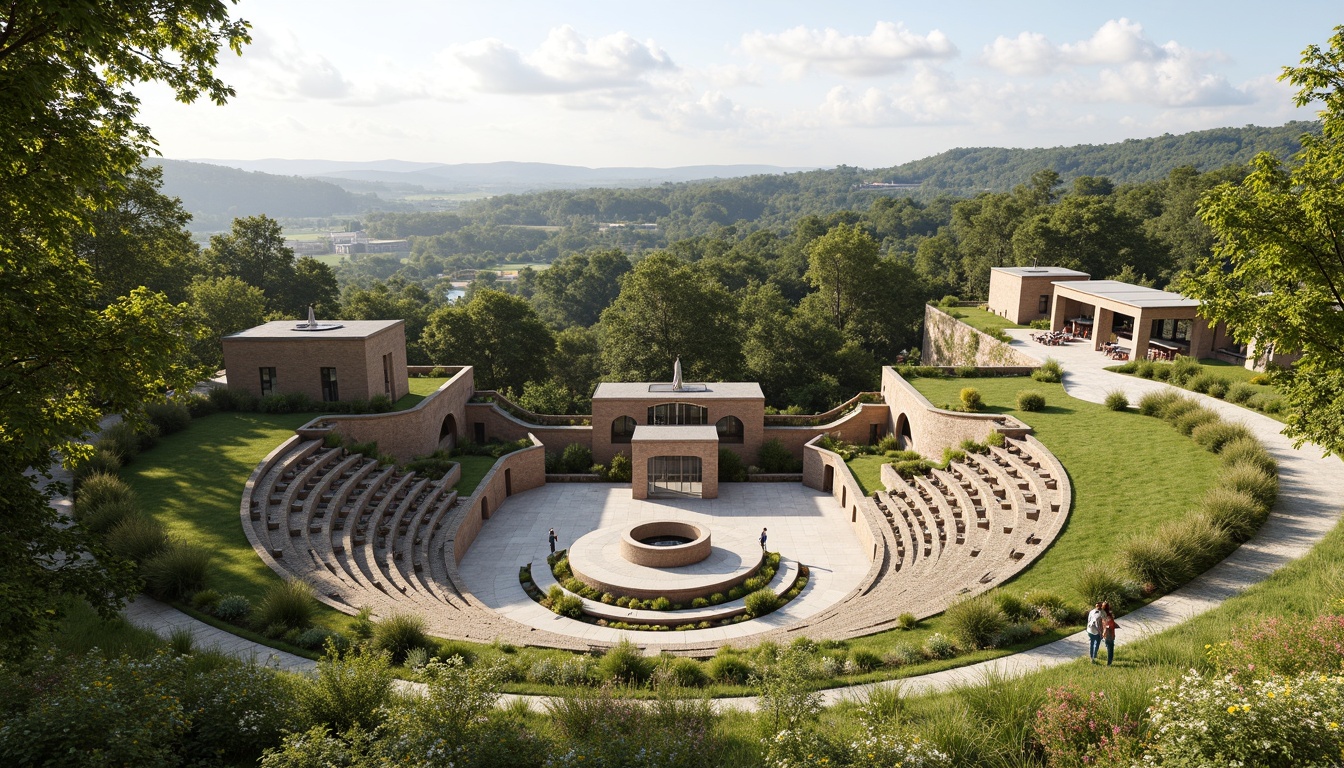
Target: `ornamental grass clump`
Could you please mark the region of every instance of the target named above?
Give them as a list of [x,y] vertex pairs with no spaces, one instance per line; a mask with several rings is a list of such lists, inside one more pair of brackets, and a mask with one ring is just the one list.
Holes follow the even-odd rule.
[[1137,536],[1121,545],[1119,555],[1123,569],[1148,589],[1165,590],[1182,583],[1193,576],[1193,565],[1166,541],[1152,536]]
[[1236,404],[1245,404],[1258,392],[1255,388],[1249,384],[1244,382],[1240,382],[1232,385],[1228,390],[1225,396],[1226,401]]
[[1197,407],[1187,411],[1172,421],[1173,425],[1177,431],[1184,435],[1189,436],[1193,433],[1194,429],[1202,425],[1218,422],[1219,418],[1216,413],[1211,410],[1201,407]]
[[1200,511],[1215,525],[1222,529],[1234,541],[1243,542],[1250,538],[1265,520],[1266,512],[1247,492],[1218,485],[1207,490],[1200,502]]
[[721,684],[743,685],[747,683],[755,673],[754,667],[746,660],[736,654],[727,654],[721,653],[709,661],[707,667],[707,672],[714,681]]
[[1198,402],[1192,398],[1180,395],[1175,395],[1162,405],[1157,415],[1169,423],[1174,424],[1180,418],[1190,412],[1201,408]]
[[1008,618],[995,602],[986,595],[958,601],[948,608],[944,616],[950,632],[960,645],[969,649],[990,648],[1008,624]]
[[1278,491],[1278,479],[1276,475],[1267,472],[1251,463],[1236,463],[1225,468],[1219,477],[1219,481],[1222,486],[1243,492],[1250,496],[1263,511],[1268,512],[1274,505]]
[[1123,391],[1117,390],[1112,390],[1105,395],[1104,403],[1107,408],[1113,411],[1128,411],[1129,401],[1127,396]]
[[1195,360],[1191,358],[1183,356],[1178,356],[1173,362],[1171,366],[1170,382],[1178,386],[1184,386],[1190,379],[1199,374],[1203,370],[1201,365]]
[[1109,602],[1114,607],[1118,608],[1123,606],[1127,600],[1129,590],[1125,580],[1112,568],[1099,562],[1093,562],[1084,567],[1075,579],[1074,586],[1075,590],[1087,605],[1094,605],[1101,602]]
[[278,625],[287,629],[306,629],[311,623],[317,607],[312,588],[305,582],[294,579],[290,579],[270,587],[256,610],[255,623],[262,627]]
[[598,671],[603,679],[627,685],[640,685],[646,682],[653,673],[656,666],[655,660],[644,656],[638,647],[627,638],[623,638],[613,647],[604,653],[598,665]]
[[110,552],[119,557],[141,564],[162,553],[167,547],[169,542],[164,526],[156,520],[140,514],[132,514],[123,519],[107,533],[105,544]]
[[393,664],[402,664],[411,650],[417,648],[423,648],[432,653],[437,650],[437,646],[427,634],[423,617],[408,613],[398,613],[388,616],[375,624],[371,644],[374,649],[388,653]]
[[1035,371],[1030,375],[1034,380],[1045,383],[1061,383],[1063,371],[1062,366],[1059,361],[1053,358],[1047,358],[1047,360]]
[[1190,434],[1196,443],[1213,453],[1220,453],[1227,444],[1242,439],[1255,439],[1249,429],[1242,424],[1225,422],[1220,420],[1215,420],[1200,425],[1194,428]]
[[145,579],[147,592],[157,598],[167,600],[183,600],[205,587],[210,569],[211,554],[203,548],[173,541],[164,551],[142,564],[142,573]]
[[1232,466],[1240,464],[1246,464],[1254,466],[1269,474],[1277,474],[1277,462],[1269,453],[1259,441],[1252,438],[1235,440],[1223,446],[1220,457],[1225,466]]
[[779,596],[772,589],[764,588],[752,592],[745,597],[744,602],[748,616],[759,617],[771,613],[779,607],[781,603]]
[[1138,405],[1139,413],[1146,416],[1160,417],[1165,410],[1170,404],[1179,399],[1184,399],[1180,394],[1172,390],[1165,388],[1161,390],[1146,393],[1139,398]]
[[83,522],[93,511],[106,504],[126,502],[134,503],[136,500],[134,492],[120,477],[109,473],[95,473],[86,477],[81,484],[72,507],[72,512],[76,520]]
[[1039,392],[1031,390],[1025,390],[1018,393],[1017,398],[1017,406],[1019,410],[1026,412],[1037,412],[1045,409],[1046,401],[1044,395]]

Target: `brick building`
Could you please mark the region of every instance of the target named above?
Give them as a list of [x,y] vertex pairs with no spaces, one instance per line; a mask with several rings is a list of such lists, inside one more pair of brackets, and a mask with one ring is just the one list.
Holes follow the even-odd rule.
[[365,400],[382,393],[394,401],[408,392],[405,328],[403,320],[310,322],[305,323],[288,320],[271,322],[224,337],[222,341],[227,383],[230,388],[243,390],[259,397],[274,394],[303,393],[318,401],[342,401]]

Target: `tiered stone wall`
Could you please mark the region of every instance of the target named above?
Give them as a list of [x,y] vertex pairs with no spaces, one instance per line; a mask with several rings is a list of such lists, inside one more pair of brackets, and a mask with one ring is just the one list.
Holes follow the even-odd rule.
[[996,414],[963,413],[937,408],[890,366],[884,366],[882,378],[882,395],[889,409],[892,420],[892,434],[901,435],[907,431],[911,442],[906,448],[918,451],[925,456],[936,459],[940,458],[944,448],[955,448],[966,438],[983,443],[991,431],[999,431],[1010,437],[1022,437],[1031,432],[1031,428],[1012,417]]
[[937,307],[926,305],[925,310],[923,342],[921,349],[921,363],[934,366],[970,366],[989,367],[1012,366],[1038,366],[1039,362],[999,340],[960,321]]

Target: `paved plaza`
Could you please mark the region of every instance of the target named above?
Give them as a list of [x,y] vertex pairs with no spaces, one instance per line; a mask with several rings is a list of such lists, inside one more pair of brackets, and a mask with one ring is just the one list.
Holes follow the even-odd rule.
[[[798,483],[735,483],[721,485],[718,499],[633,499],[629,485],[598,483],[569,484],[555,483],[512,496],[486,523],[459,567],[462,585],[481,602],[501,614],[524,625],[586,639],[611,642],[627,637],[642,645],[654,646],[731,640],[769,631],[817,614],[857,588],[871,566],[842,511],[829,494],[809,489]],[[681,520],[709,526],[714,536],[754,542],[764,527],[768,529],[768,548],[787,560],[806,564],[812,572],[805,591],[780,610],[763,618],[724,627],[676,632],[623,631],[561,618],[533,601],[522,589],[518,576],[519,567],[530,563],[540,585],[548,551],[547,531],[555,527],[562,549],[589,532],[610,527],[622,527],[655,520]],[[641,573],[637,566],[628,570],[633,578]]]

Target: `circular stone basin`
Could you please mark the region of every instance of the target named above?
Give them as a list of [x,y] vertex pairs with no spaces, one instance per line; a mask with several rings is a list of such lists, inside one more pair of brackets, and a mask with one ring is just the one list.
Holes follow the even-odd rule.
[[638,524],[625,531],[621,539],[621,553],[624,559],[637,565],[656,568],[677,567],[698,563],[709,557],[712,551],[711,538],[708,528],[693,523],[678,521],[655,521]]

